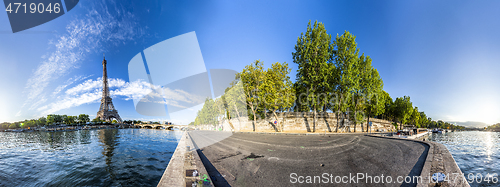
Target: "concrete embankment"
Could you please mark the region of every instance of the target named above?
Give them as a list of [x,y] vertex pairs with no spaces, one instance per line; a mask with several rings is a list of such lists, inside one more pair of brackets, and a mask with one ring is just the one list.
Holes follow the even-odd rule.
[[159,187],[182,186],[193,186],[194,182],[197,186],[214,186],[199,156],[188,132],[184,132],[172,157],[160,181],[157,186]]
[[[404,140],[418,142],[429,146],[429,150],[425,160],[425,163],[423,167],[420,175],[423,180],[418,183],[418,187],[442,186],[457,187],[470,187],[464,176],[451,154],[445,146],[439,143],[424,140],[428,137],[429,133],[419,135],[415,135],[411,137],[405,138],[401,138],[396,136],[392,137],[372,135],[371,136],[383,138]],[[446,180],[436,185],[436,178],[432,179],[432,175],[436,173],[442,173],[446,175]]]

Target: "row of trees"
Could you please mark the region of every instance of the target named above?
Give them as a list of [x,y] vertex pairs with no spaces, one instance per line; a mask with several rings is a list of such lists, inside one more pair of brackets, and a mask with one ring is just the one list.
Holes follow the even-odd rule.
[[313,133],[315,130],[318,112],[334,112],[343,120],[337,120],[337,130],[341,121],[344,128],[346,120],[353,121],[355,125],[364,122],[365,116],[376,115],[382,113],[384,109],[383,100],[380,96],[383,88],[383,83],[377,70],[371,66],[372,59],[363,53],[360,56],[360,52],[355,41],[356,37],[347,31],[340,36],[338,34],[334,40],[331,35],[327,33],[323,24],[316,21],[313,25],[309,22],[306,33],[302,33],[298,39],[295,48],[295,52],[292,53],[294,63],[298,64],[297,79],[294,86],[298,99],[295,106],[296,111],[308,112],[312,111],[314,116],[313,123]]
[[90,121],[89,115],[85,114],[81,114],[78,116],[58,115],[54,114],[50,114],[45,117],[41,117],[37,119],[26,120],[12,123],[9,123],[5,122],[0,124],[0,128],[3,129],[26,128],[31,127],[37,127],[50,125],[61,124],[80,124],[85,123]]
[[500,123],[499,123],[486,127],[487,130],[499,130],[500,128]]
[[[417,127],[439,127],[443,126],[456,127],[450,124],[433,121],[423,112],[414,107],[409,96],[399,97],[393,100],[388,93],[383,90],[383,82],[379,75],[378,70],[373,67],[371,57],[361,53],[355,40],[355,36],[346,31],[341,35],[334,38],[327,33],[323,24],[316,22],[312,25],[309,21],[306,33],[302,33],[298,38],[295,46],[295,50],[292,54],[294,63],[298,65],[295,84],[291,82],[288,75],[291,70],[286,62],[282,63],[275,62],[270,69],[264,70],[262,62],[258,60],[247,66],[237,75],[235,81],[222,97],[214,100],[207,99],[204,106],[199,112],[194,124],[217,124],[224,120],[241,114],[241,110],[246,110],[249,117],[253,122],[254,132],[257,119],[267,119],[269,113],[279,123],[273,127],[278,131],[282,131],[282,124],[276,113],[289,111],[302,112],[312,112],[314,117],[312,131],[315,131],[318,112],[327,112],[336,113],[337,119],[337,129],[353,126],[364,123],[374,117],[393,121],[395,125],[399,124],[407,124]],[[239,85],[243,89],[236,89]],[[241,93],[233,90],[241,90]],[[362,132],[366,129],[362,126]],[[399,125],[400,129],[404,125]]]
[[467,129],[463,126],[461,126],[446,122],[442,121],[443,120],[433,121],[429,118],[429,120],[430,122],[423,127],[428,128],[433,128],[450,129],[456,129],[460,130]]
[[[206,99],[203,108],[198,112],[197,117],[193,123],[194,125],[207,124],[218,124],[225,119],[238,118],[242,116],[249,116],[253,121],[253,128],[255,131],[255,122],[263,116],[266,118],[266,113],[270,113],[279,121],[278,124],[282,124],[279,120],[277,113],[291,108],[295,100],[293,85],[289,76],[291,69],[286,62],[282,63],[277,62],[272,64],[271,68],[265,70],[262,61],[257,60],[250,65],[247,65],[244,70],[236,75],[236,79],[229,88],[225,89],[225,94],[214,100],[210,99]],[[282,125],[274,125],[275,130],[281,131]]]
[[[98,117],[91,120],[90,119],[89,115],[85,114],[81,114],[77,116],[60,115],[54,114],[50,114],[45,117],[41,117],[37,119],[26,120],[12,123],[5,122],[0,124],[0,129],[14,129],[18,128],[39,127],[53,125],[61,125],[59,124],[73,125],[86,124],[87,122],[98,123],[102,123],[106,122]],[[138,120],[127,120],[123,122],[126,124],[140,124],[144,122]],[[111,123],[118,123],[114,119]],[[155,124],[159,124],[159,122],[151,122]]]

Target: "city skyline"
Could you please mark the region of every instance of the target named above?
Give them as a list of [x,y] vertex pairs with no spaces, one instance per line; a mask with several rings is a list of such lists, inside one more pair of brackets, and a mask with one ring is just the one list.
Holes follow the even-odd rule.
[[412,103],[434,120],[442,120],[468,126],[489,125],[500,122],[500,99],[498,95],[500,87],[495,83],[500,77],[495,70],[500,68],[500,56],[495,53],[500,49],[498,32],[500,25],[496,20],[500,15],[495,9],[499,3],[494,1],[476,2],[430,1],[408,2],[387,1],[381,2],[358,1],[354,2],[338,2],[320,1],[312,3],[306,2],[232,2],[216,3],[204,2],[195,4],[183,2],[156,3],[152,2],[110,2],[104,1],[88,2],[82,1],[67,14],[39,26],[14,34],[10,29],[7,14],[0,14],[0,37],[3,42],[0,46],[0,64],[4,67],[0,71],[0,86],[4,89],[0,94],[0,122],[11,122],[40,117],[49,114],[77,115],[84,112],[94,118],[99,108],[102,83],[102,53],[106,53],[110,91],[116,108],[124,120],[133,119],[160,121],[168,118],[142,116],[134,110],[133,98],[145,92],[147,85],[129,82],[127,68],[132,57],[146,48],[167,39],[192,31],[196,32],[206,69],[230,69],[238,71],[255,60],[263,60],[266,68],[275,62],[287,62],[292,66],[291,80],[295,81],[297,65],[293,63],[291,53],[300,33],[305,32],[308,20],[323,22],[328,33],[334,36],[347,30],[354,34],[360,50],[373,59],[373,66],[377,68],[384,83],[384,89],[394,98],[410,95]]

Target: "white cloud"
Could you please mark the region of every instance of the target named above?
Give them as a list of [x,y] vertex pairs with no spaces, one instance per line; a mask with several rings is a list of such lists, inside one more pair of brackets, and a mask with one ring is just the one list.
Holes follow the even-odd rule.
[[[99,77],[95,79],[88,79],[79,84],[69,88],[64,92],[60,92],[60,94],[53,96],[59,98],[54,102],[40,107],[36,110],[42,115],[45,115],[54,113],[61,110],[79,106],[85,104],[95,103],[99,103],[102,96],[102,79],[103,78]],[[108,82],[110,89],[110,96],[114,98],[118,98],[126,100],[131,100],[135,98],[141,98],[151,92],[151,88],[150,83],[141,80],[133,82],[127,82],[121,79],[115,78],[108,78]],[[55,90],[59,89],[59,87]]]
[[179,101],[189,103],[203,103],[205,99],[205,96],[201,96],[193,94],[191,94],[183,90],[177,89],[173,90],[168,88],[164,88],[163,90],[165,98],[165,104],[174,106],[182,108],[186,108],[188,107],[179,104]]
[[101,97],[101,93],[97,92],[91,92],[89,93],[84,93],[75,97],[69,96],[68,96],[63,99],[51,104],[47,105],[44,106],[38,109],[41,113],[43,115],[51,114],[61,110],[66,109],[73,107],[82,105],[83,104],[94,103],[99,101]]
[[[144,102],[154,102],[183,108],[187,108],[180,102],[191,103],[203,103],[204,97],[191,94],[181,90],[173,90],[166,88],[161,89],[161,87],[156,85],[152,85],[144,80],[140,80],[132,82],[127,82],[118,78],[108,78],[108,82],[110,91],[110,96],[115,99],[132,100],[141,100]],[[55,113],[62,110],[86,104],[99,103],[102,96],[102,77],[84,80],[80,83],[71,87],[66,84],[60,87],[57,87],[53,93],[57,93],[53,97],[57,98],[54,102],[41,106],[36,109],[40,116]],[[60,90],[61,87],[69,87],[66,91]],[[159,91],[152,92],[153,88]],[[40,102],[44,103],[46,100]],[[164,94],[161,93],[163,90]]]
[[[22,111],[26,105],[31,105],[30,109],[36,108],[45,101],[41,102],[46,94],[44,91],[51,82],[61,77],[69,74],[73,69],[78,68],[87,55],[99,51],[105,51],[106,45],[120,45],[144,34],[143,28],[139,27],[136,18],[122,7],[113,2],[103,1],[96,2],[92,1],[90,6],[79,6],[79,8],[88,8],[87,13],[72,20],[66,27],[66,33],[58,37],[57,41],[49,43],[55,48],[53,52],[42,57],[43,60],[33,74],[28,80],[25,89],[27,94],[27,98],[21,110]],[[55,90],[51,95],[56,95],[77,80],[76,79],[72,82],[70,81]],[[124,82],[116,82],[117,86],[123,86]],[[87,98],[81,98],[84,99],[94,98],[90,96]],[[112,4],[108,8],[107,4]],[[78,91],[79,88],[72,91]]]
[[52,96],[55,96],[56,95],[63,90],[68,86],[78,81],[83,80],[88,78],[93,75],[84,77],[80,75],[81,76],[76,76],[72,78],[68,79],[64,85],[59,85],[52,94]]
[[[45,103],[47,100],[45,97],[46,96],[42,96],[39,100],[33,103],[29,109],[29,110],[33,110],[39,106]],[[21,111],[19,111],[19,114],[21,114]]]
[[[141,80],[136,81],[132,82],[126,82],[120,79],[111,79],[110,83],[111,87],[115,87],[119,89],[114,90],[110,90],[110,95],[113,96],[123,96],[125,100],[140,99],[151,92],[151,84],[145,81]],[[154,95],[156,96],[160,96],[161,98],[161,95]],[[123,81],[123,83],[120,82]]]
[[96,80],[89,79],[82,83],[74,87],[70,88],[65,91],[66,94],[71,95],[75,95],[80,93],[83,92],[94,90],[102,88],[102,77],[101,79],[100,77]]

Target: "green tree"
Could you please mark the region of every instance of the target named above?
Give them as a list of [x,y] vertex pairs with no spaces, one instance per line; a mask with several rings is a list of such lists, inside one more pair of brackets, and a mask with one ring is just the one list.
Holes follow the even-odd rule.
[[97,117],[93,119],[92,122],[97,123],[101,122],[101,121],[100,117]]
[[66,115],[57,115],[60,116],[61,121],[60,119],[59,123],[65,123],[68,124],[66,122],[68,119],[67,120],[68,116]]
[[71,116],[63,115],[63,122],[66,124],[71,124],[75,122],[75,120],[74,116]]
[[242,72],[238,73],[237,75],[240,79],[243,85],[245,97],[246,97],[246,105],[249,107],[253,117],[253,131],[255,131],[255,127],[257,119],[257,112],[262,104],[260,103],[262,98],[264,94],[262,90],[262,82],[264,81],[265,75],[263,69],[263,64],[260,60],[256,60],[250,65],[245,66]]
[[118,123],[117,122],[117,120],[115,119],[111,122],[114,124]]
[[309,21],[306,33],[301,33],[297,40],[295,47],[295,52],[292,53],[294,63],[298,64],[296,87],[302,88],[298,94],[299,96],[299,102],[302,95],[306,95],[306,103],[300,103],[303,107],[307,107],[308,110],[313,112],[314,117],[313,124],[313,132],[315,132],[317,117],[317,111],[325,110],[329,98],[319,97],[323,95],[331,88],[329,84],[328,75],[330,71],[328,63],[331,62],[333,54],[333,45],[331,41],[331,35],[327,34],[326,30],[323,23],[315,21],[314,25],[311,25],[311,21]]
[[[335,62],[336,70],[333,77],[337,85],[335,87],[335,92],[337,96],[337,104],[335,108],[337,112],[337,115],[341,114],[343,119],[352,118],[347,116],[349,110],[356,109],[357,107],[353,105],[356,103],[356,94],[359,94],[361,78],[360,73],[361,68],[359,56],[359,50],[355,41],[356,37],[347,31],[346,31],[340,36],[337,35],[335,42],[334,41],[336,47],[335,54]],[[337,130],[338,126],[339,120],[337,120]],[[343,123],[346,120],[342,120]]]
[[207,124],[214,125],[218,124],[218,118],[217,120],[218,114],[218,110],[215,105],[215,101],[209,98],[206,98],[205,102],[201,110],[199,112],[198,110],[197,116],[195,120],[195,123],[197,123],[197,125],[203,124]]
[[89,115],[85,114],[80,114],[78,117],[79,124],[80,123],[86,123],[90,121]]
[[37,126],[37,120],[33,120],[34,119],[30,120],[26,120],[23,125],[22,128],[34,127]]
[[246,97],[241,79],[237,73],[235,80],[231,83],[231,87],[230,87],[225,90],[225,94],[224,94],[228,109],[230,118],[235,117],[236,117],[240,118],[243,114],[243,112],[246,113]]
[[429,120],[424,112],[419,112],[420,117],[419,120],[420,127],[424,128],[428,128],[429,122]]
[[18,128],[20,127],[15,123],[13,123],[9,125],[9,129],[13,129]]
[[50,114],[46,116],[48,117],[46,118],[48,125],[54,125],[52,124],[56,123],[56,116],[54,114]]
[[292,107],[295,97],[292,83],[288,75],[291,71],[286,62],[282,63],[276,62],[266,72],[266,77],[262,89],[266,94],[265,98],[265,102],[266,108],[270,110],[273,114],[278,124],[276,124],[275,129],[277,131],[283,131],[283,125],[281,121],[278,117],[276,111],[284,111]]
[[226,105],[224,99],[224,97],[220,97],[215,99],[213,107],[214,107],[213,111],[216,113],[214,113],[215,119],[215,123],[219,125],[224,122],[225,119],[227,119],[226,113]]
[[366,108],[365,108],[367,115],[367,133],[370,128],[369,129],[370,118],[371,116],[375,116],[383,114],[385,112],[386,108],[385,102],[386,100],[383,94],[384,91],[381,88],[373,93],[368,95],[367,96]]
[[4,122],[0,124],[0,128],[4,129],[8,129],[10,125],[10,123]]
[[394,104],[393,100],[390,96],[386,91],[382,91],[382,95],[384,102],[384,106],[385,110],[383,114],[382,115],[382,119],[385,119],[390,121],[394,121],[395,116],[394,113]]
[[44,117],[40,117],[37,121],[37,126],[43,126],[47,125],[47,119]]
[[410,120],[413,125],[418,128],[422,127],[421,126],[420,121],[420,112],[418,111],[418,107],[414,107],[413,112],[412,112]]
[[414,110],[409,96],[403,96],[405,97],[400,97],[396,98],[395,103],[394,101],[395,116],[397,120],[401,123],[400,129],[403,129],[404,124],[405,124],[409,121]]
[[62,123],[63,121],[63,116],[60,115],[50,114],[48,115],[47,116],[47,121],[49,125],[57,124],[58,123]]
[[[368,131],[369,126],[370,118],[373,114],[375,116],[383,113],[385,109],[383,91],[383,82],[379,75],[378,71],[372,65],[372,59],[368,56],[362,54],[359,61],[359,74],[360,80],[359,86],[357,92],[357,97],[361,96],[361,102],[357,102],[354,104],[360,103],[362,106],[356,107],[356,111],[362,110],[366,113],[367,121],[367,126],[366,130]],[[358,117],[356,122],[362,122],[363,118],[360,121]],[[362,127],[362,132],[364,132],[363,125]],[[360,117],[364,117],[364,115],[359,115]]]

